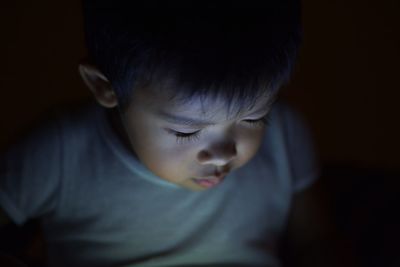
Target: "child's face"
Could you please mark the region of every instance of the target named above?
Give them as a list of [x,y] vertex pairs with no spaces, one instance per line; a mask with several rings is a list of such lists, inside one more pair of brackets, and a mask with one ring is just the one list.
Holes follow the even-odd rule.
[[227,173],[242,166],[254,156],[260,146],[265,129],[264,118],[269,112],[268,97],[260,98],[251,110],[244,110],[239,113],[229,114],[223,101],[212,99],[194,99],[184,104],[174,101],[166,94],[155,93],[150,90],[138,90],[135,94],[132,102],[124,113],[123,120],[131,145],[138,158],[148,169],[161,178],[189,189],[197,191],[213,187],[221,183]]

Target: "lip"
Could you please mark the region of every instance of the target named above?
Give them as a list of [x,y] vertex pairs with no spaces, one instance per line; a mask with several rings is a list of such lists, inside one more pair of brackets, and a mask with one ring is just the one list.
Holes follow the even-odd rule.
[[205,188],[209,188],[214,187],[221,183],[226,175],[227,174],[220,174],[222,175],[214,176],[210,176],[199,178],[193,178],[193,181],[197,184]]

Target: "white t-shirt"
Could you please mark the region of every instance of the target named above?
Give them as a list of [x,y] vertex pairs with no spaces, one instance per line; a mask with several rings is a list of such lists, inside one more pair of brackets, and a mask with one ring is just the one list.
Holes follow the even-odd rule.
[[293,193],[307,187],[316,179],[318,174],[310,136],[299,117],[285,105],[278,103],[274,107],[262,146],[254,158],[246,165],[228,175],[223,183],[214,188],[201,192],[193,192],[161,179],[150,172],[135,159],[113,131],[107,119],[105,110],[93,104],[77,112],[68,114],[43,126],[2,156],[0,163],[0,205],[17,224],[22,224],[32,218],[41,218],[48,246],[49,266],[163,266],[223,264],[242,264],[248,266],[280,266],[276,253],[276,244],[285,226]]

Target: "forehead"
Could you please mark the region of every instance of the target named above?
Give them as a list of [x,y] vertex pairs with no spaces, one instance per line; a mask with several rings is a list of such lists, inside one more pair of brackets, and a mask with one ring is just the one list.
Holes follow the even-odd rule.
[[144,111],[159,114],[164,113],[184,115],[194,117],[213,120],[214,119],[223,119],[227,120],[256,111],[261,113],[269,110],[274,100],[274,96],[268,93],[264,93],[259,96],[249,100],[237,99],[228,99],[224,97],[206,96],[201,96],[181,97],[171,93],[155,91],[148,88],[135,92],[132,105],[134,105]]

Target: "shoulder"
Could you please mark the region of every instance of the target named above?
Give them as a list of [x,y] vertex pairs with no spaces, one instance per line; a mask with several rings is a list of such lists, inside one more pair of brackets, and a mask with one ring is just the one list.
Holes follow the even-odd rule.
[[305,119],[301,112],[283,100],[280,100],[275,103],[272,108],[270,116],[271,120],[274,124],[274,127],[278,127],[283,128],[288,131],[294,127],[299,127],[307,129],[308,127]]
[[70,134],[79,134],[80,130],[85,131],[91,128],[96,122],[96,117],[98,113],[97,109],[92,103],[88,103],[72,107],[58,107],[50,109],[46,114],[39,119],[33,126],[26,129],[5,149],[6,151],[35,146],[39,147],[43,149],[54,145],[54,142],[59,142],[65,133]]
[[[70,174],[73,166],[68,164],[75,163],[82,168],[82,154],[91,153],[89,140],[94,140],[95,117],[92,107],[85,107],[72,111],[53,111],[47,119],[43,121],[17,142],[13,144],[4,152],[0,156],[0,204],[14,222],[20,224],[24,223],[27,219],[37,217],[55,209],[58,204],[61,193],[61,186],[64,185],[66,175]],[[75,168],[80,172],[80,168]]]
[[271,112],[270,118],[270,122],[267,128],[261,154],[266,159],[272,162],[277,170],[285,176],[291,178],[293,190],[296,192],[305,188],[312,184],[319,175],[319,166],[315,148],[313,135],[305,119],[300,112],[283,101],[279,101],[274,106]]
[[95,138],[94,134],[98,132],[99,124],[103,122],[101,121],[106,119],[105,112],[103,112],[102,108],[98,106],[94,103],[90,102],[90,103],[64,111],[61,111],[59,114],[57,123],[58,123],[64,142],[76,142],[83,141],[87,138]]
[[283,101],[278,101],[273,106],[269,115],[267,127],[265,132],[263,150],[271,151],[272,150],[282,150],[292,149],[301,144],[309,145],[312,135],[304,118],[299,111]]
[[[14,177],[29,177],[37,176],[35,179],[42,181],[47,177],[52,178],[60,176],[61,170],[68,153],[76,151],[73,155],[76,156],[84,143],[94,138],[94,134],[95,123],[93,107],[88,106],[68,111],[59,109],[49,112],[47,118],[39,123],[26,134],[20,138],[3,151],[0,156],[1,162],[0,161],[1,170],[0,174],[2,177],[11,175]],[[28,184],[30,179],[26,178]]]

